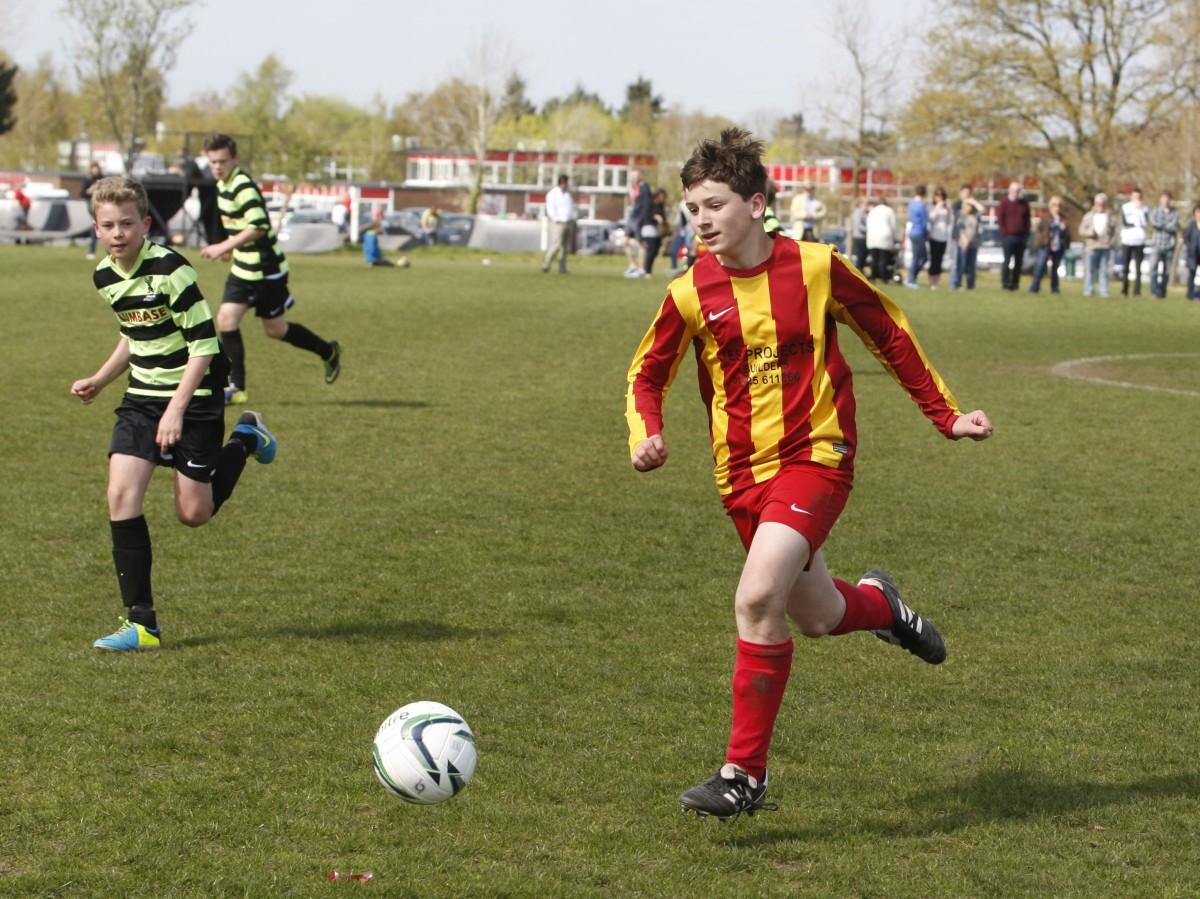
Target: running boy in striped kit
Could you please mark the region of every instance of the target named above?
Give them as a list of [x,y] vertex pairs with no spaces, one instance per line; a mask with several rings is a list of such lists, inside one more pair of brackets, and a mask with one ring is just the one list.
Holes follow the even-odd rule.
[[115,566],[127,615],[118,631],[94,642],[97,649],[120,651],[159,649],[161,638],[151,587],[152,556],[149,530],[143,513],[145,495],[157,464],[175,469],[175,508],[180,521],[193,528],[206,524],[232,494],[249,456],[270,464],[277,451],[276,440],[256,412],[245,411],[224,447],[224,379],[227,369],[206,300],[199,291],[195,272],[179,253],[145,239],[150,223],[146,191],[140,183],[127,177],[110,177],[97,182],[91,195],[95,232],[108,251],[95,270],[93,284],[118,318],[121,335],[113,352],[94,374],[74,382],[70,392],[89,405],[109,383],[129,369],[129,383],[116,415],[109,453],[108,499]]
[[993,429],[984,411],[961,414],[953,397],[925,357],[903,313],[830,246],[798,241],[763,230],[766,176],[761,160],[762,144],[735,127],[699,145],[680,173],[686,200],[699,236],[712,251],[673,284],[629,368],[627,406],[632,466],[645,473],[666,463],[669,454],[663,437],[662,401],[689,346],[695,348],[701,395],[708,408],[718,490],[748,553],[734,600],[738,636],[733,679],[733,717],[726,762],[714,777],[681,795],[683,810],[724,818],[766,807],[767,753],[791,665],[793,646],[788,618],[809,638],[867,630],[935,665],[945,660],[945,646],[934,625],[905,606],[891,577],[873,568],[855,585],[831,577],[820,549],[850,495],[856,438],[850,369],[838,349],[836,321],[853,330],[945,436],[983,440]]
[[231,361],[231,372],[225,398],[231,404],[247,403],[245,358],[240,323],[249,308],[253,308],[268,336],[317,355],[324,361],[325,383],[332,384],[341,372],[341,350],[338,341],[326,341],[304,326],[286,321],[285,314],[294,304],[288,285],[288,265],[271,223],[263,195],[254,180],[240,168],[236,140],[229,135],[214,133],[205,138],[204,150],[217,183],[219,212],[228,236],[224,241],[206,246],[200,251],[203,258],[213,260],[232,255],[232,265],[217,318],[223,345]]

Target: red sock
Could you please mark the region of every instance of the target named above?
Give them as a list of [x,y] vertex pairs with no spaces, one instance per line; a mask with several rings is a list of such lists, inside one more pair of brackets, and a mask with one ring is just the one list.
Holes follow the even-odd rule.
[[768,752],[776,719],[790,672],[793,652],[793,640],[772,644],[754,644],[738,638],[733,679],[733,712],[731,733],[726,761],[739,765],[753,777],[761,780],[765,774]]
[[859,630],[887,630],[893,626],[893,618],[890,606],[882,591],[870,585],[856,586],[834,578],[834,583],[846,602],[846,610],[842,621],[831,631],[829,635],[840,635]]

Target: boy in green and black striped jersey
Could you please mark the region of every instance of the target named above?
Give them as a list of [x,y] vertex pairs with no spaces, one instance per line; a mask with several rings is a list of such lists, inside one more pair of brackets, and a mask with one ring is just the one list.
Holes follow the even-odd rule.
[[122,176],[99,180],[91,195],[95,232],[109,252],[94,272],[94,285],[116,314],[122,332],[115,349],[94,375],[75,381],[70,391],[88,405],[104,388],[129,369],[129,385],[118,409],[109,452],[108,498],[114,557],[120,590],[128,614],[119,631],[95,641],[95,648],[122,651],[160,648],[160,635],[151,588],[151,543],[143,511],[145,495],[156,464],[175,469],[176,512],[181,522],[193,528],[205,524],[231,495],[250,454],[263,464],[274,460],[277,443],[256,412],[243,413],[228,443],[222,446],[224,428],[223,387],[227,366],[207,302],[199,291],[194,271],[179,253],[145,239],[150,223],[146,192],[139,182]]
[[232,257],[232,265],[217,318],[222,341],[232,365],[226,399],[234,404],[247,402],[243,341],[239,323],[252,306],[267,335],[318,355],[325,362],[325,382],[332,385],[341,371],[341,351],[337,341],[326,341],[302,325],[285,321],[285,312],[295,304],[288,287],[288,265],[270,220],[263,195],[254,180],[239,167],[236,141],[229,135],[213,133],[204,141],[204,150],[217,183],[219,213],[228,238],[200,250],[203,258],[213,260]]

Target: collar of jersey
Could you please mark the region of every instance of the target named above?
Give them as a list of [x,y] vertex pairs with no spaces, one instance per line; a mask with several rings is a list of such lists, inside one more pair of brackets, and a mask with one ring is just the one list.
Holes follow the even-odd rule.
[[148,238],[144,238],[142,246],[132,268],[128,271],[122,270],[115,256],[110,255],[112,267],[117,273],[123,275],[127,278],[131,277],[137,272],[151,245],[151,243]]
[[227,179],[218,181],[218,188],[223,189],[232,182],[241,171],[240,166],[238,166],[231,171]]

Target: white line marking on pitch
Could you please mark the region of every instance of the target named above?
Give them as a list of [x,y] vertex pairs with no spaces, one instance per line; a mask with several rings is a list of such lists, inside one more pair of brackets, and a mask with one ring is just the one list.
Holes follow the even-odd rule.
[[1060,362],[1050,369],[1051,375],[1102,385],[1164,393],[1183,396],[1200,397],[1200,392],[1191,390],[1135,383],[1095,377],[1075,372],[1077,367],[1121,361],[1168,358],[1200,358],[1200,353],[1141,353],[1088,357]]

